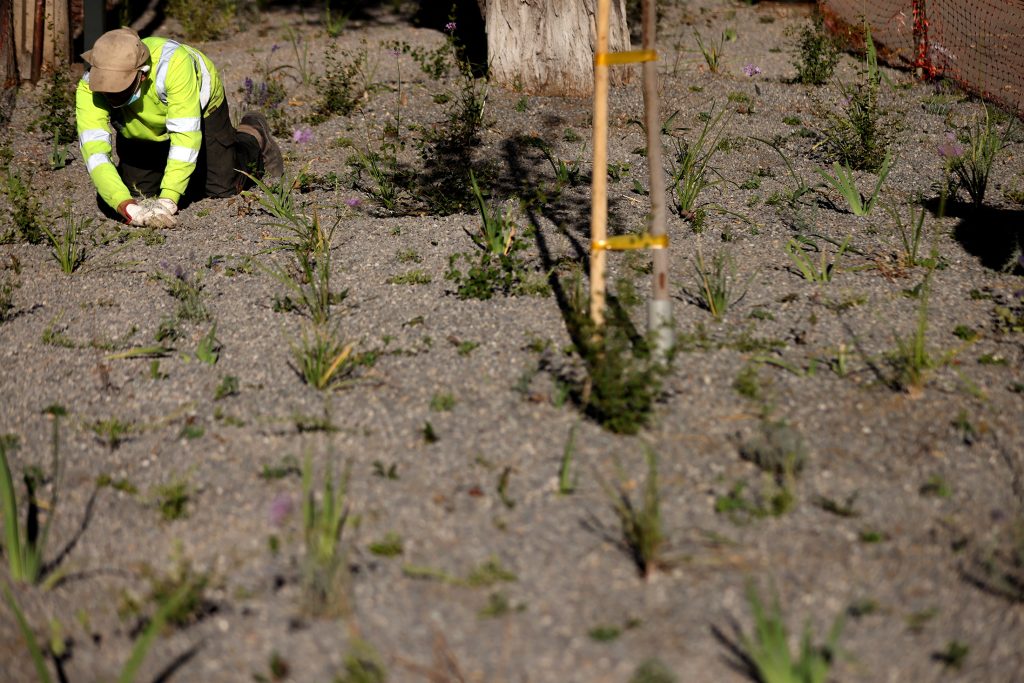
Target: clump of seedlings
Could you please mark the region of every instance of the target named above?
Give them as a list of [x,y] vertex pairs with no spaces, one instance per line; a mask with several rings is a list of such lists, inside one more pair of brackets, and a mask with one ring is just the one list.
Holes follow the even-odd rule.
[[839,51],[835,41],[829,32],[825,30],[822,18],[819,14],[813,22],[804,25],[798,32],[794,61],[797,71],[796,82],[809,85],[823,85],[829,81],[839,61]]
[[332,467],[328,467],[322,478],[322,486],[319,492],[314,488],[312,459],[307,455],[302,472],[302,503],[301,507],[305,547],[305,556],[303,562],[303,583],[306,599],[306,608],[314,615],[323,617],[344,616],[350,613],[351,604],[347,555],[342,543],[342,533],[348,518],[348,505],[346,501],[350,469],[347,464],[337,480]]
[[570,290],[569,308],[566,312],[566,320],[573,343],[573,349],[582,365],[583,375],[570,368],[557,368],[551,358],[542,358],[542,367],[552,372],[560,384],[568,388],[568,395],[584,413],[610,431],[623,434],[635,434],[649,422],[656,401],[660,394],[662,379],[669,369],[672,358],[658,358],[648,340],[638,333],[627,315],[620,307],[612,306],[605,324],[600,327],[595,326],[586,308],[588,303],[582,287],[582,279],[578,273]]
[[841,85],[841,93],[846,103],[842,113],[829,113],[829,125],[825,132],[825,149],[832,158],[851,169],[875,172],[880,168],[890,147],[890,135],[883,121],[883,107],[879,101],[882,79],[877,58],[877,52],[871,36],[870,28],[865,24],[864,35],[866,50],[865,65],[861,75],[862,80],[851,85]]
[[750,583],[747,593],[754,619],[754,629],[751,635],[743,634],[741,646],[741,662],[752,677],[763,683],[826,683],[831,666],[836,654],[837,643],[843,627],[842,615],[836,619],[824,644],[814,645],[810,624],[805,626],[798,653],[795,657],[790,650],[788,633],[778,598],[774,598],[772,604],[766,607],[762,602],[755,586]]
[[17,448],[17,439],[11,435],[0,436],[0,517],[3,521],[4,531],[0,546],[6,556],[11,579],[18,582],[35,583],[43,577],[45,569],[43,556],[45,551],[50,526],[55,515],[58,499],[60,469],[59,446],[59,419],[67,413],[61,406],[55,405],[46,410],[52,420],[52,464],[53,496],[44,506],[36,496],[47,480],[42,471],[37,468],[25,468],[22,474],[26,495],[25,525],[19,525],[18,503],[14,482],[7,455]]
[[[545,282],[538,282],[532,278],[518,252],[525,250],[525,243],[517,237],[517,226],[508,213],[485,199],[474,174],[470,172],[472,190],[482,222],[480,233],[469,233],[479,251],[475,253],[459,252],[451,256],[445,278],[453,283],[458,298],[488,300],[497,294],[508,295],[525,293],[546,294],[550,291]],[[468,264],[460,268],[460,261]]]
[[608,497],[619,524],[621,533],[620,545],[631,557],[642,577],[648,577],[656,568],[666,566],[663,550],[665,539],[661,516],[661,493],[659,488],[657,455],[652,449],[646,448],[647,474],[639,503],[633,502],[619,466],[619,483],[615,487],[599,477],[599,482]]

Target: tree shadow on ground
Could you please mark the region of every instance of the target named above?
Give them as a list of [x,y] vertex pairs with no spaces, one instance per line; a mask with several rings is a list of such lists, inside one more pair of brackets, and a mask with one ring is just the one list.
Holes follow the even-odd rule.
[[[1024,209],[983,206],[979,207],[959,202],[948,202],[945,207],[945,214],[959,219],[953,230],[953,236],[967,252],[978,258],[982,265],[992,270],[1020,275],[1024,274]],[[925,203],[926,208],[936,217],[942,209],[940,198],[932,198]]]

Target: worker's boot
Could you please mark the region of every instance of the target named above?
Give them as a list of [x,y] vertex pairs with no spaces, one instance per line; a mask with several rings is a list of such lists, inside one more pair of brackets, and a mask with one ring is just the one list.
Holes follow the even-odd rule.
[[249,112],[244,114],[237,128],[239,132],[249,134],[258,141],[264,168],[264,178],[276,183],[284,174],[283,158],[279,147],[273,137],[267,120],[261,113]]

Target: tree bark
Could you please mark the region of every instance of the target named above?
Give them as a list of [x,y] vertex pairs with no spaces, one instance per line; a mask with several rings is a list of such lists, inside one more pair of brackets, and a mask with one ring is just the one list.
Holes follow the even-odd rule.
[[[478,0],[485,13],[490,81],[499,85],[515,87],[531,94],[589,96],[593,94],[593,58],[596,39],[596,0]],[[612,0],[609,36],[609,51],[630,50],[630,39],[626,19],[625,0]],[[612,84],[619,84],[629,80],[631,68],[617,67],[612,70]]]
[[0,91],[0,125],[4,125],[9,119],[16,95],[20,79],[16,57],[13,6],[13,0],[0,0],[0,65],[2,84]]

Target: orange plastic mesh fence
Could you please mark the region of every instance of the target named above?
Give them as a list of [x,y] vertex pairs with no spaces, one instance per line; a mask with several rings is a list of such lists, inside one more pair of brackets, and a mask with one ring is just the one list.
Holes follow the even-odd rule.
[[819,5],[830,30],[858,43],[862,21],[867,21],[881,58],[891,64],[914,68],[924,77],[942,76],[953,79],[969,90],[1020,114],[1024,114],[1024,0],[820,0]]

